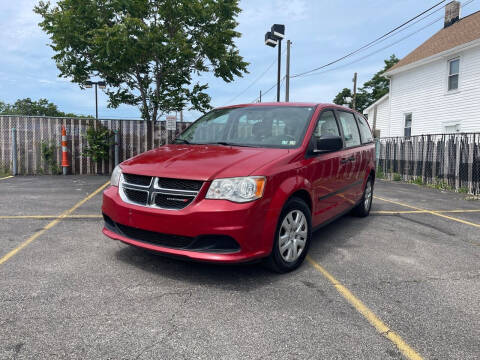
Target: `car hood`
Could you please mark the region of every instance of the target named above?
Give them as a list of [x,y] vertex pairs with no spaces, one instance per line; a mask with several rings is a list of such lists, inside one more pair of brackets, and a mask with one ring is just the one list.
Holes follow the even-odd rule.
[[263,174],[252,174],[255,170],[289,153],[289,149],[254,148],[216,145],[166,145],[133,157],[121,163],[122,172],[161,177],[179,178],[208,181],[215,178],[234,177]]

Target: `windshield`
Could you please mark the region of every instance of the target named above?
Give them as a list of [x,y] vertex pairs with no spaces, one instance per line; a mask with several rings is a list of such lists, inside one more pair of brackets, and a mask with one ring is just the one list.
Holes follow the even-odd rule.
[[176,139],[176,143],[199,144],[215,144],[239,146],[286,148],[294,148],[300,146],[307,127],[314,111],[315,107],[281,106],[263,106],[261,107],[249,107],[218,109],[210,112],[197,120]]

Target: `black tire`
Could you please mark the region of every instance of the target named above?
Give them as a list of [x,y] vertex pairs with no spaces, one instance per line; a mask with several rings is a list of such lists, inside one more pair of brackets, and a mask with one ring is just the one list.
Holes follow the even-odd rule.
[[[311,228],[311,211],[305,202],[301,198],[292,197],[285,205],[280,215],[276,229],[271,255],[266,259],[265,264],[269,269],[278,273],[284,273],[292,271],[299,267],[303,262],[307,254],[310,245],[312,229]],[[305,239],[304,246],[301,250],[296,259],[291,261],[284,260],[285,252],[282,256],[279,243],[281,231],[285,231],[282,225],[287,216],[291,214],[294,216],[301,213],[304,216],[307,229],[301,226],[302,232],[306,231],[306,235],[299,235],[299,241],[303,241],[303,236]],[[297,246],[296,240],[289,240],[286,242],[293,242],[291,246],[296,248],[297,253],[299,248]],[[290,233],[283,233],[283,236],[292,236],[296,239],[295,230]],[[295,219],[300,219],[301,222],[301,217]],[[288,253],[290,250],[286,249]]]
[[[373,180],[371,176],[370,175],[366,182],[362,198],[358,205],[355,206],[352,211],[352,215],[359,217],[365,217],[369,215],[372,203],[373,197],[374,184]],[[368,188],[370,185],[370,197],[368,202],[367,203],[366,198],[368,195]]]

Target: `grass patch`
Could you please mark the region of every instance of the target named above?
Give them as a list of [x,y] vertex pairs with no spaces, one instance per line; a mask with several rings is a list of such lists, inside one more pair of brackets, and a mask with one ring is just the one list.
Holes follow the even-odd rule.
[[6,167],[0,167],[0,178],[8,176],[12,175],[11,174],[11,170]]
[[376,178],[381,179],[385,179],[385,175],[382,167],[380,166],[378,166],[376,172]]
[[438,178],[431,184],[427,184],[427,187],[433,188],[438,190],[447,191],[454,191],[455,189],[446,182],[443,180],[439,178]]
[[424,185],[424,183],[422,177],[416,177],[410,181],[411,183],[419,185]]

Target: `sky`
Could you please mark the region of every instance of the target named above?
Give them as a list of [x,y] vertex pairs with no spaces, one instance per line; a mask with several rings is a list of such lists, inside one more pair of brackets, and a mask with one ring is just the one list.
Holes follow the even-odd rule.
[[[291,57],[291,75],[297,74],[325,64],[363,46],[438,2],[438,0],[334,0],[240,0],[242,11],[237,20],[239,24],[237,29],[242,35],[236,43],[244,60],[250,63],[248,67],[249,73],[228,84],[208,73],[202,75],[201,80],[209,84],[209,92],[214,107],[255,101],[261,89],[264,93],[276,83],[277,69],[277,50],[264,45],[264,36],[273,23],[286,24],[286,38],[292,40]],[[48,46],[50,38],[37,26],[41,18],[32,11],[38,0],[1,0],[0,5],[0,101],[12,103],[17,99],[29,97],[35,100],[46,98],[57,105],[61,111],[85,115],[95,115],[94,89],[81,90],[78,85],[57,76],[59,72],[52,58],[53,50]],[[382,42],[347,59],[312,75],[292,79],[290,83],[290,101],[332,102],[336,94],[345,87],[352,87],[353,72],[357,72],[359,87],[385,65],[382,61],[392,54],[402,58],[443,27],[444,10],[439,7],[439,11]],[[99,118],[140,118],[140,112],[136,107],[124,106],[114,109],[107,107],[108,99],[104,93],[99,92]],[[461,18],[480,10],[480,0],[462,0]],[[184,120],[194,121],[201,114],[191,111],[184,111]],[[263,101],[276,101],[276,89],[263,96]],[[285,57],[282,61],[282,77],[285,73]],[[284,100],[284,85],[281,93]]]

